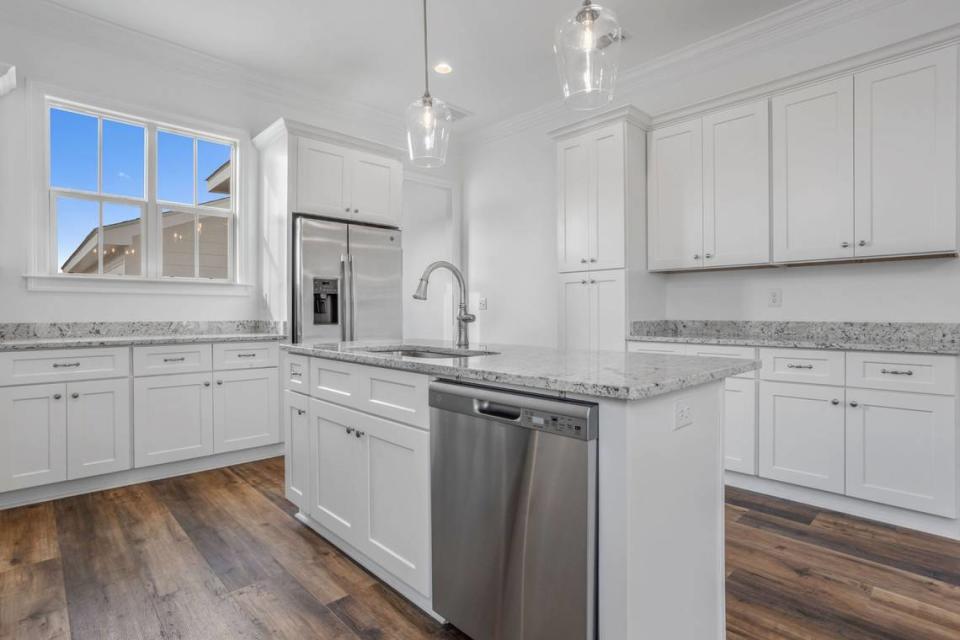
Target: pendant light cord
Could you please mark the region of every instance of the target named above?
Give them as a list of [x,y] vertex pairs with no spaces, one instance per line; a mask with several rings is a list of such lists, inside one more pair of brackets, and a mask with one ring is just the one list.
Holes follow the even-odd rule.
[[427,28],[427,0],[423,0],[423,35],[424,59],[425,98],[430,96],[429,85],[429,68]]

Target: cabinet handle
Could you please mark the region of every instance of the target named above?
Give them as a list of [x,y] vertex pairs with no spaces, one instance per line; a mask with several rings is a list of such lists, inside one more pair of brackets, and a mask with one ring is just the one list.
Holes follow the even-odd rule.
[[840,404],[840,400],[838,399],[832,399],[831,402],[831,404],[835,406]]
[[53,399],[56,400],[57,400],[61,399],[62,395],[59,393],[57,393],[53,395]]
[[251,358],[256,357],[256,353],[240,353],[236,355],[239,358]]
[[290,375],[292,377],[298,377],[296,378],[302,377],[302,373],[300,372],[291,372]]
[[811,364],[794,364],[790,363],[792,364],[787,364],[787,368],[798,369],[813,369],[813,365]]
[[71,398],[76,399],[78,399],[80,396],[81,395],[77,392],[73,392],[71,395]]
[[704,257],[707,259],[711,259],[713,258],[713,254],[711,253],[706,253]]
[[211,385],[210,381],[205,381],[203,384],[204,387],[210,387]]
[[352,427],[346,427],[345,429],[347,434],[349,435],[353,433],[354,432],[354,428]]
[[848,242],[842,242],[841,245],[842,248],[846,248],[850,247],[850,243]]
[[52,368],[74,368],[80,366],[80,362],[74,362],[70,363],[54,363]]
[[866,240],[861,240],[858,242],[858,246],[863,247],[867,245],[868,244]]
[[881,374],[896,375],[904,375],[911,376],[915,373],[911,370],[895,370],[881,369]]
[[301,409],[297,409],[298,416],[299,415],[304,415],[305,413],[305,411]]
[[180,357],[163,358],[163,362],[167,363],[176,362],[181,362],[185,361],[185,357],[182,356]]
[[850,406],[855,408],[859,406],[858,402],[856,401],[851,401],[849,404]]

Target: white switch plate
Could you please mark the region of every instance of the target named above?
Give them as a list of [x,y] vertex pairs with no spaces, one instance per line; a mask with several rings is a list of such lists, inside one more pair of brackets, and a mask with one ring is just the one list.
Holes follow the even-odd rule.
[[482,295],[479,299],[478,306],[479,310],[484,311],[488,310],[488,302],[486,297]]
[[783,300],[782,289],[769,289],[767,298],[768,302],[768,307],[781,307]]
[[691,407],[688,400],[682,399],[684,400],[678,400],[675,404],[675,422],[674,429],[679,429],[693,424],[692,408]]

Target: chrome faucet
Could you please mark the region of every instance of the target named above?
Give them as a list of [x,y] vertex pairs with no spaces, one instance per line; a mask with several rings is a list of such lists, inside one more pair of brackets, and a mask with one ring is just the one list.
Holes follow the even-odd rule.
[[461,271],[452,263],[445,261],[437,261],[428,265],[421,276],[416,292],[413,294],[413,298],[419,300],[426,300],[429,279],[433,271],[439,268],[444,268],[450,271],[457,281],[459,288],[459,302],[456,320],[457,348],[469,348],[468,331],[468,324],[476,320],[476,316],[467,311],[467,292],[465,282]]

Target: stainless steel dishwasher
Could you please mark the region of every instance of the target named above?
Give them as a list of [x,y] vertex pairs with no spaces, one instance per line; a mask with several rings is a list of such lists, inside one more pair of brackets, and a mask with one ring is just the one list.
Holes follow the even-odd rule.
[[594,640],[596,633],[596,478],[598,405],[471,385],[441,381],[430,385],[431,431],[433,609],[475,640]]

